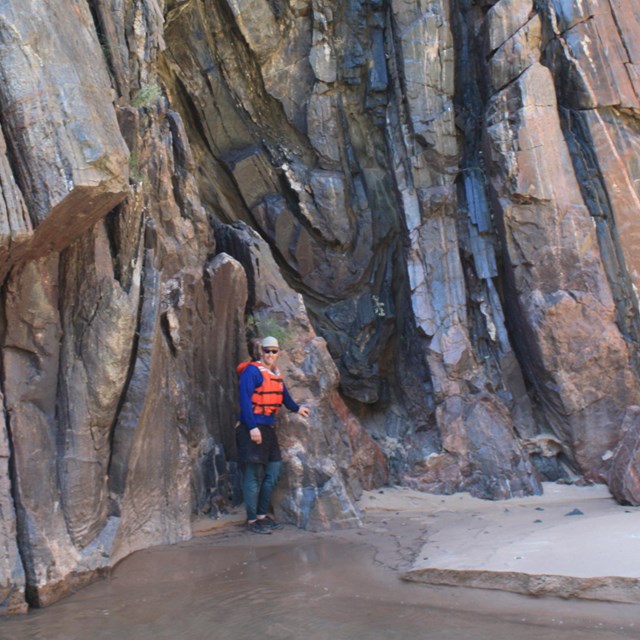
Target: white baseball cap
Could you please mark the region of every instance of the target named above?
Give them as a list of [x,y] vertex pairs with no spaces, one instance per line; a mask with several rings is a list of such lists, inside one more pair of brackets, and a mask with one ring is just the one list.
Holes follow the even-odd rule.
[[279,344],[277,339],[272,336],[267,336],[262,340],[261,345],[264,348],[279,348]]

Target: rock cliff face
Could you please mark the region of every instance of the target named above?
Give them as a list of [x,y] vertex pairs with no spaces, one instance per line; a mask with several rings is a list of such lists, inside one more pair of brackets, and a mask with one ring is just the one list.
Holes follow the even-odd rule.
[[640,12],[630,0],[200,0],[0,0],[0,337],[3,411],[0,423],[0,614],[48,604],[88,581],[136,549],[188,538],[192,513],[216,513],[240,500],[234,445],[237,363],[248,357],[247,340],[259,333],[275,333],[287,346],[282,365],[294,397],[313,408],[308,423],[291,414],[280,421],[287,468],[276,504],[281,517],[309,529],[357,525],[359,491],[393,481],[436,492],[467,491],[490,500],[541,492],[541,479],[606,482],[620,502],[640,504],[638,310],[640,211]]

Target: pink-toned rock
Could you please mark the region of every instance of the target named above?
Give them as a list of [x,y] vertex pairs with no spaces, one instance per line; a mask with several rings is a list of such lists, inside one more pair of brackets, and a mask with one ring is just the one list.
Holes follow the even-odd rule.
[[640,220],[636,213],[640,207],[640,195],[635,178],[637,157],[640,152],[640,141],[637,136],[635,120],[622,114],[617,114],[605,109],[595,109],[576,114],[575,119],[580,121],[580,126],[587,137],[599,164],[602,184],[606,190],[607,198],[601,210],[603,217],[611,216],[615,222],[616,234],[630,279],[636,289],[640,291],[640,255],[636,249],[640,241]]
[[[13,489],[18,515],[18,541],[24,561],[27,583],[36,603],[44,605],[68,592],[67,575],[78,568],[78,557],[67,532],[63,511],[54,505],[60,505],[60,495],[57,481],[56,396],[60,349],[61,328],[58,313],[58,255],[53,255],[38,261],[30,262],[20,269],[14,269],[6,285],[7,322],[10,326],[3,339],[3,358],[5,402],[10,427],[15,478]],[[99,567],[104,561],[97,552],[92,559]]]
[[494,171],[492,181],[499,210],[512,281],[510,296],[513,314],[517,314],[521,337],[518,348],[525,357],[525,367],[544,401],[545,419],[564,444],[565,452],[589,478],[605,480],[609,463],[602,456],[618,442],[621,416],[638,398],[636,378],[629,364],[627,346],[615,322],[615,310],[606,275],[598,253],[598,243],[576,179],[572,171],[570,157],[560,129],[551,73],[540,65],[533,65],[512,86],[492,99],[487,132]]
[[62,300],[60,370],[62,374],[59,385],[58,422],[60,450],[60,487],[67,528],[74,543],[82,548],[90,543],[105,525],[109,514],[108,469],[111,456],[110,443],[113,425],[125,386],[131,354],[131,346],[136,329],[142,270],[139,258],[129,287],[124,287],[115,279],[106,227],[99,223],[94,230],[74,243],[63,256],[60,277],[63,283]]
[[529,21],[534,9],[534,5],[533,0],[500,0],[493,5],[489,10],[486,17],[487,25],[488,50],[492,52],[503,46],[511,37]]
[[640,506],[640,406],[631,406],[624,417],[622,425],[622,436],[616,449],[613,453],[608,481],[609,488],[612,494],[619,503]]
[[[381,449],[363,428],[362,424],[356,418],[347,406],[336,389],[329,399],[335,411],[339,424],[343,425],[338,430],[346,432],[349,442],[349,449],[351,456],[345,468],[345,472],[353,477],[353,483],[359,483],[364,490],[370,490],[385,484],[389,481],[389,474],[388,463]],[[355,495],[359,495],[358,490]]]
[[586,3],[574,0],[570,2],[556,3],[549,10],[551,26],[557,36],[548,46],[549,62],[555,70],[559,93],[571,108],[584,109],[613,105],[631,109],[640,109],[640,85],[638,81],[638,68],[640,64],[636,42],[640,31],[640,20],[628,2],[604,3],[591,1]]

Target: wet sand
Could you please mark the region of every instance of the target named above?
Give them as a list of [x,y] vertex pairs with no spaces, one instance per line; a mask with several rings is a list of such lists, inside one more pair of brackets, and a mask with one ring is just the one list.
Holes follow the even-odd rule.
[[[241,512],[217,522],[203,520],[195,523],[196,536],[189,542],[137,552],[118,565],[109,578],[103,579],[50,608],[0,622],[0,640],[79,640],[134,639],[244,640],[256,636],[286,640],[358,640],[363,639],[494,640],[629,640],[640,636],[640,609],[638,605],[525,596],[489,590],[407,583],[399,578],[412,567],[436,527],[424,521],[434,516],[422,511],[419,496],[411,509],[391,491],[369,493],[363,497],[364,527],[345,531],[310,533],[289,526],[266,537],[247,533],[241,527]],[[401,497],[413,500],[406,492]]]

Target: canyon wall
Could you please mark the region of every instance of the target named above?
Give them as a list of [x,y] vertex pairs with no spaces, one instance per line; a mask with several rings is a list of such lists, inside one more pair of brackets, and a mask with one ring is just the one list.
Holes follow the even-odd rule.
[[286,464],[276,503],[278,517],[310,529],[358,525],[360,491],[392,482],[440,493],[463,491],[492,500],[540,493],[542,480],[607,483],[619,502],[640,505],[640,421],[637,222],[640,212],[640,12],[630,0],[56,0],[0,0],[0,334],[2,418],[0,422],[0,615],[47,605],[98,576],[137,548],[188,539],[193,514],[215,515],[241,502],[234,442],[237,399],[235,365],[248,357],[248,340],[269,332],[283,342],[282,368],[294,398],[312,408],[309,420],[285,414],[279,425]]

